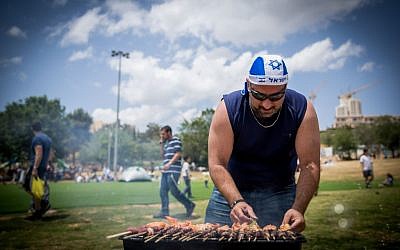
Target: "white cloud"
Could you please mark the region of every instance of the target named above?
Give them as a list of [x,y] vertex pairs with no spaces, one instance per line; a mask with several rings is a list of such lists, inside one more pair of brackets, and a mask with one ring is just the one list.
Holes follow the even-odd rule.
[[26,32],[25,32],[18,27],[16,26],[12,26],[7,32],[8,35],[13,37],[20,38],[25,38],[27,37]]
[[327,26],[332,20],[340,18],[361,5],[363,0],[343,1],[264,1],[253,0],[249,1],[233,0],[210,1],[204,0],[189,1],[173,0],[152,7],[147,17],[146,23],[151,31],[155,33],[160,33],[172,40],[186,36],[192,36],[200,39],[204,42],[212,40],[222,43],[231,43],[238,46],[243,45],[247,45],[252,46],[270,42],[274,43],[284,41],[286,36],[304,30],[313,30],[322,28]]
[[98,26],[102,22],[103,16],[99,13],[101,8],[97,7],[88,11],[82,16],[71,21],[66,25],[66,29],[68,29],[67,33],[63,37],[60,43],[62,47],[63,46],[74,44],[85,44],[88,42],[90,34],[94,32]]
[[190,62],[192,60],[192,56],[194,52],[192,49],[187,49],[185,50],[178,50],[174,56],[173,59],[175,61],[186,62]]
[[81,51],[77,51],[72,54],[69,58],[68,61],[74,62],[72,61],[74,61],[87,59],[92,57],[93,52],[93,48],[90,46],[85,50]]
[[[224,49],[217,48],[209,51],[199,48],[194,56],[192,64],[182,63],[175,63],[167,67],[163,67],[159,64],[160,60],[153,57],[145,57],[143,53],[135,51],[131,53],[130,59],[123,59],[121,70],[123,74],[129,77],[121,82],[121,97],[131,105],[150,104],[157,100],[157,103],[163,105],[172,105],[172,108],[187,108],[204,101],[204,96],[209,100],[218,100],[218,96],[222,90],[232,89],[232,86],[241,86],[240,82],[244,79],[243,72],[251,57],[251,53],[246,53],[238,58],[234,52]],[[110,65],[114,70],[118,70],[118,59],[115,58],[110,60]],[[115,85],[112,91],[116,94],[117,90]]]
[[[88,43],[90,35],[97,31],[109,36],[128,31],[138,34],[149,31],[155,34],[160,34],[171,41],[184,37],[196,38],[211,46],[215,42],[233,44],[237,46],[245,45],[250,46],[256,46],[262,44],[283,42],[287,36],[302,31],[312,31],[325,28],[333,21],[341,18],[364,4],[367,0],[331,1],[266,1],[252,0],[246,1],[234,0],[209,1],[205,0],[174,0],[152,5],[149,9],[140,9],[139,5],[134,2],[120,1],[108,1],[102,6],[89,10],[83,15],[67,23],[67,31],[60,42],[63,46],[71,44],[84,44]],[[102,9],[104,14],[99,14]]]
[[375,63],[371,61],[369,62],[367,62],[361,66],[358,67],[358,71],[361,72],[372,72],[375,67]]
[[106,1],[106,8],[108,9],[107,18],[104,18],[102,25],[105,29],[105,35],[112,36],[118,33],[123,32],[130,30],[134,31],[135,28],[141,29],[141,27],[145,26],[144,23],[146,11],[140,10],[138,6],[134,2],[122,1]]
[[[132,50],[130,59],[123,59],[121,69],[122,74],[121,91],[121,98],[124,102],[128,103],[130,107],[120,112],[121,122],[133,124],[143,131],[149,122],[156,122],[160,124],[170,124],[177,127],[184,119],[190,120],[198,114],[202,109],[215,106],[220,100],[222,94],[242,88],[246,73],[255,54],[267,53],[262,51],[256,53],[246,52],[239,54],[229,49],[221,47],[208,49],[201,46],[191,52],[192,62],[176,62],[168,66],[161,66],[161,59],[145,55],[141,52]],[[331,40],[328,38],[310,45],[286,59],[290,73],[302,71],[307,72],[315,71],[320,72],[330,70],[337,70],[344,66],[349,57],[358,56],[363,50],[361,46],[354,44],[349,40],[335,48]],[[110,58],[109,65],[113,70],[118,70],[118,58]],[[117,92],[116,84],[112,89],[115,96]]]
[[288,66],[290,75],[296,72],[308,72],[312,71],[323,72],[329,70],[336,70],[342,68],[349,57],[358,56],[363,52],[363,48],[361,46],[354,44],[350,41],[348,41],[340,46],[340,47],[334,50],[332,41],[328,38],[317,42],[306,47],[289,58],[288,57],[285,61]]
[[99,120],[104,122],[105,123],[110,124],[115,122],[116,120],[116,113],[114,110],[110,109],[105,109],[99,108],[95,110],[94,110],[91,116],[92,116],[94,121]]
[[[123,59],[121,67],[122,76],[121,89],[121,99],[131,106],[120,111],[121,122],[135,125],[139,130],[145,130],[148,123],[153,122],[170,125],[176,128],[184,119],[189,120],[199,115],[202,109],[216,106],[223,94],[241,88],[245,78],[245,72],[253,55],[249,52],[238,54],[226,48],[207,49],[200,47],[192,52],[193,62],[189,64],[185,62],[174,63],[164,67],[160,65],[160,59],[149,56],[146,57],[143,53],[136,51],[130,53],[130,59]],[[110,58],[109,64],[112,69],[118,70],[118,58]],[[115,121],[116,114],[108,111],[109,120]],[[95,115],[99,117],[104,114],[104,110],[98,110]],[[112,89],[115,96],[117,92],[116,84]]]
[[5,67],[12,65],[17,65],[22,63],[22,57],[14,57],[10,58],[0,58],[0,66]]

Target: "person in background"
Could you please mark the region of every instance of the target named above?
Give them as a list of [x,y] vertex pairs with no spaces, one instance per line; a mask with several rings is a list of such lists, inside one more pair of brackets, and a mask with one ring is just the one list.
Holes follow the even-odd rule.
[[[305,96],[293,90],[287,88],[288,82],[288,72],[283,58],[278,55],[261,55],[254,58],[243,89],[224,95],[215,112],[210,127],[208,145],[208,156],[210,175],[215,185],[206,212],[205,222],[224,224],[241,223],[250,223],[255,220],[261,226],[268,224],[280,225],[289,224],[292,230],[300,232],[304,230],[305,224],[304,214],[310,201],[318,188],[320,173],[320,137],[318,121],[315,109]],[[297,185],[295,181],[295,175],[298,157],[300,171]]]
[[209,179],[209,172],[207,171],[208,172],[204,172],[202,173],[204,182],[205,189],[206,187],[208,190],[209,186],[208,187]]
[[373,162],[370,156],[369,157],[368,149],[364,149],[363,151],[363,155],[361,155],[360,160],[360,162],[364,179],[365,179],[365,186],[366,188],[370,188],[371,187],[371,183],[374,178],[373,171]]
[[32,197],[32,205],[31,209],[32,213],[32,219],[39,219],[49,210],[51,206],[49,201],[49,197],[50,193],[49,186],[47,180],[47,167],[49,160],[51,151],[52,141],[50,137],[42,132],[41,122],[34,122],[32,126],[32,130],[34,134],[31,145],[31,163],[29,169],[25,178],[24,187],[27,192],[31,195],[31,186],[32,178],[39,178],[45,182],[44,190],[44,194],[41,200],[37,200]]
[[188,198],[193,198],[191,188],[191,183],[190,166],[191,158],[190,156],[186,156],[182,159],[184,159],[184,162],[182,168],[182,177],[185,183],[185,188],[183,192],[184,194],[188,196]]
[[394,185],[394,178],[392,174],[388,173],[387,172],[386,178],[383,182],[382,185],[388,187],[390,187]]
[[179,190],[178,186],[178,182],[181,172],[182,165],[181,163],[182,145],[181,140],[177,137],[172,135],[172,131],[171,127],[167,125],[160,129],[160,150],[163,157],[163,165],[161,169],[162,174],[161,178],[160,189],[161,207],[161,211],[153,216],[155,218],[164,218],[169,215],[169,198],[168,194],[170,190],[172,194],[180,203],[183,204],[186,209],[186,217],[190,218],[192,214],[196,204],[191,201]]

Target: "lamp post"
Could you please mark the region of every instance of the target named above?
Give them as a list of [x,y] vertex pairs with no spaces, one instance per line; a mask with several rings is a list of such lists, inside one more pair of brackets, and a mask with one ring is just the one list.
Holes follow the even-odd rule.
[[111,169],[111,149],[112,133],[112,128],[109,128],[108,133],[109,133],[108,144],[108,149],[107,153],[108,151],[107,166],[110,171]]
[[120,124],[119,117],[120,96],[120,90],[121,70],[121,59],[122,57],[129,58],[129,53],[125,53],[121,51],[115,51],[113,50],[111,55],[112,57],[116,57],[117,56],[119,60],[118,80],[117,105],[117,116],[115,128],[114,155],[113,169],[114,171],[114,180],[118,179],[117,178],[117,172],[118,152],[118,133]]

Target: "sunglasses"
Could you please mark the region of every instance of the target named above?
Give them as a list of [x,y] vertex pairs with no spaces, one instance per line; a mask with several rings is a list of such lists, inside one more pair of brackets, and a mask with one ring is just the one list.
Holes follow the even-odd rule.
[[254,98],[260,101],[264,101],[264,100],[268,99],[273,102],[280,100],[285,94],[286,88],[286,86],[284,89],[276,93],[275,93],[268,95],[264,94],[250,88],[248,90]]

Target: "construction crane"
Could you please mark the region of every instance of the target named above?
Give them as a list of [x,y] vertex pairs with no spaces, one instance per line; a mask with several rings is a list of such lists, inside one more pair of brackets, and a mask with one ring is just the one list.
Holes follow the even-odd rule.
[[358,92],[360,92],[360,91],[370,87],[374,84],[372,83],[368,83],[370,84],[366,84],[361,86],[346,93],[340,95],[338,98],[344,100],[352,98],[352,96]]
[[312,90],[309,94],[308,99],[312,102],[316,99],[317,95],[317,94],[323,85],[325,85],[326,82],[325,81],[321,81],[314,90]]
[[339,100],[339,104],[336,108],[336,117],[353,117],[353,116],[357,117],[362,116],[361,105],[361,101],[352,97],[354,95],[362,90],[363,90],[372,86],[374,84],[370,83],[361,86],[357,88],[342,94],[338,96]]

